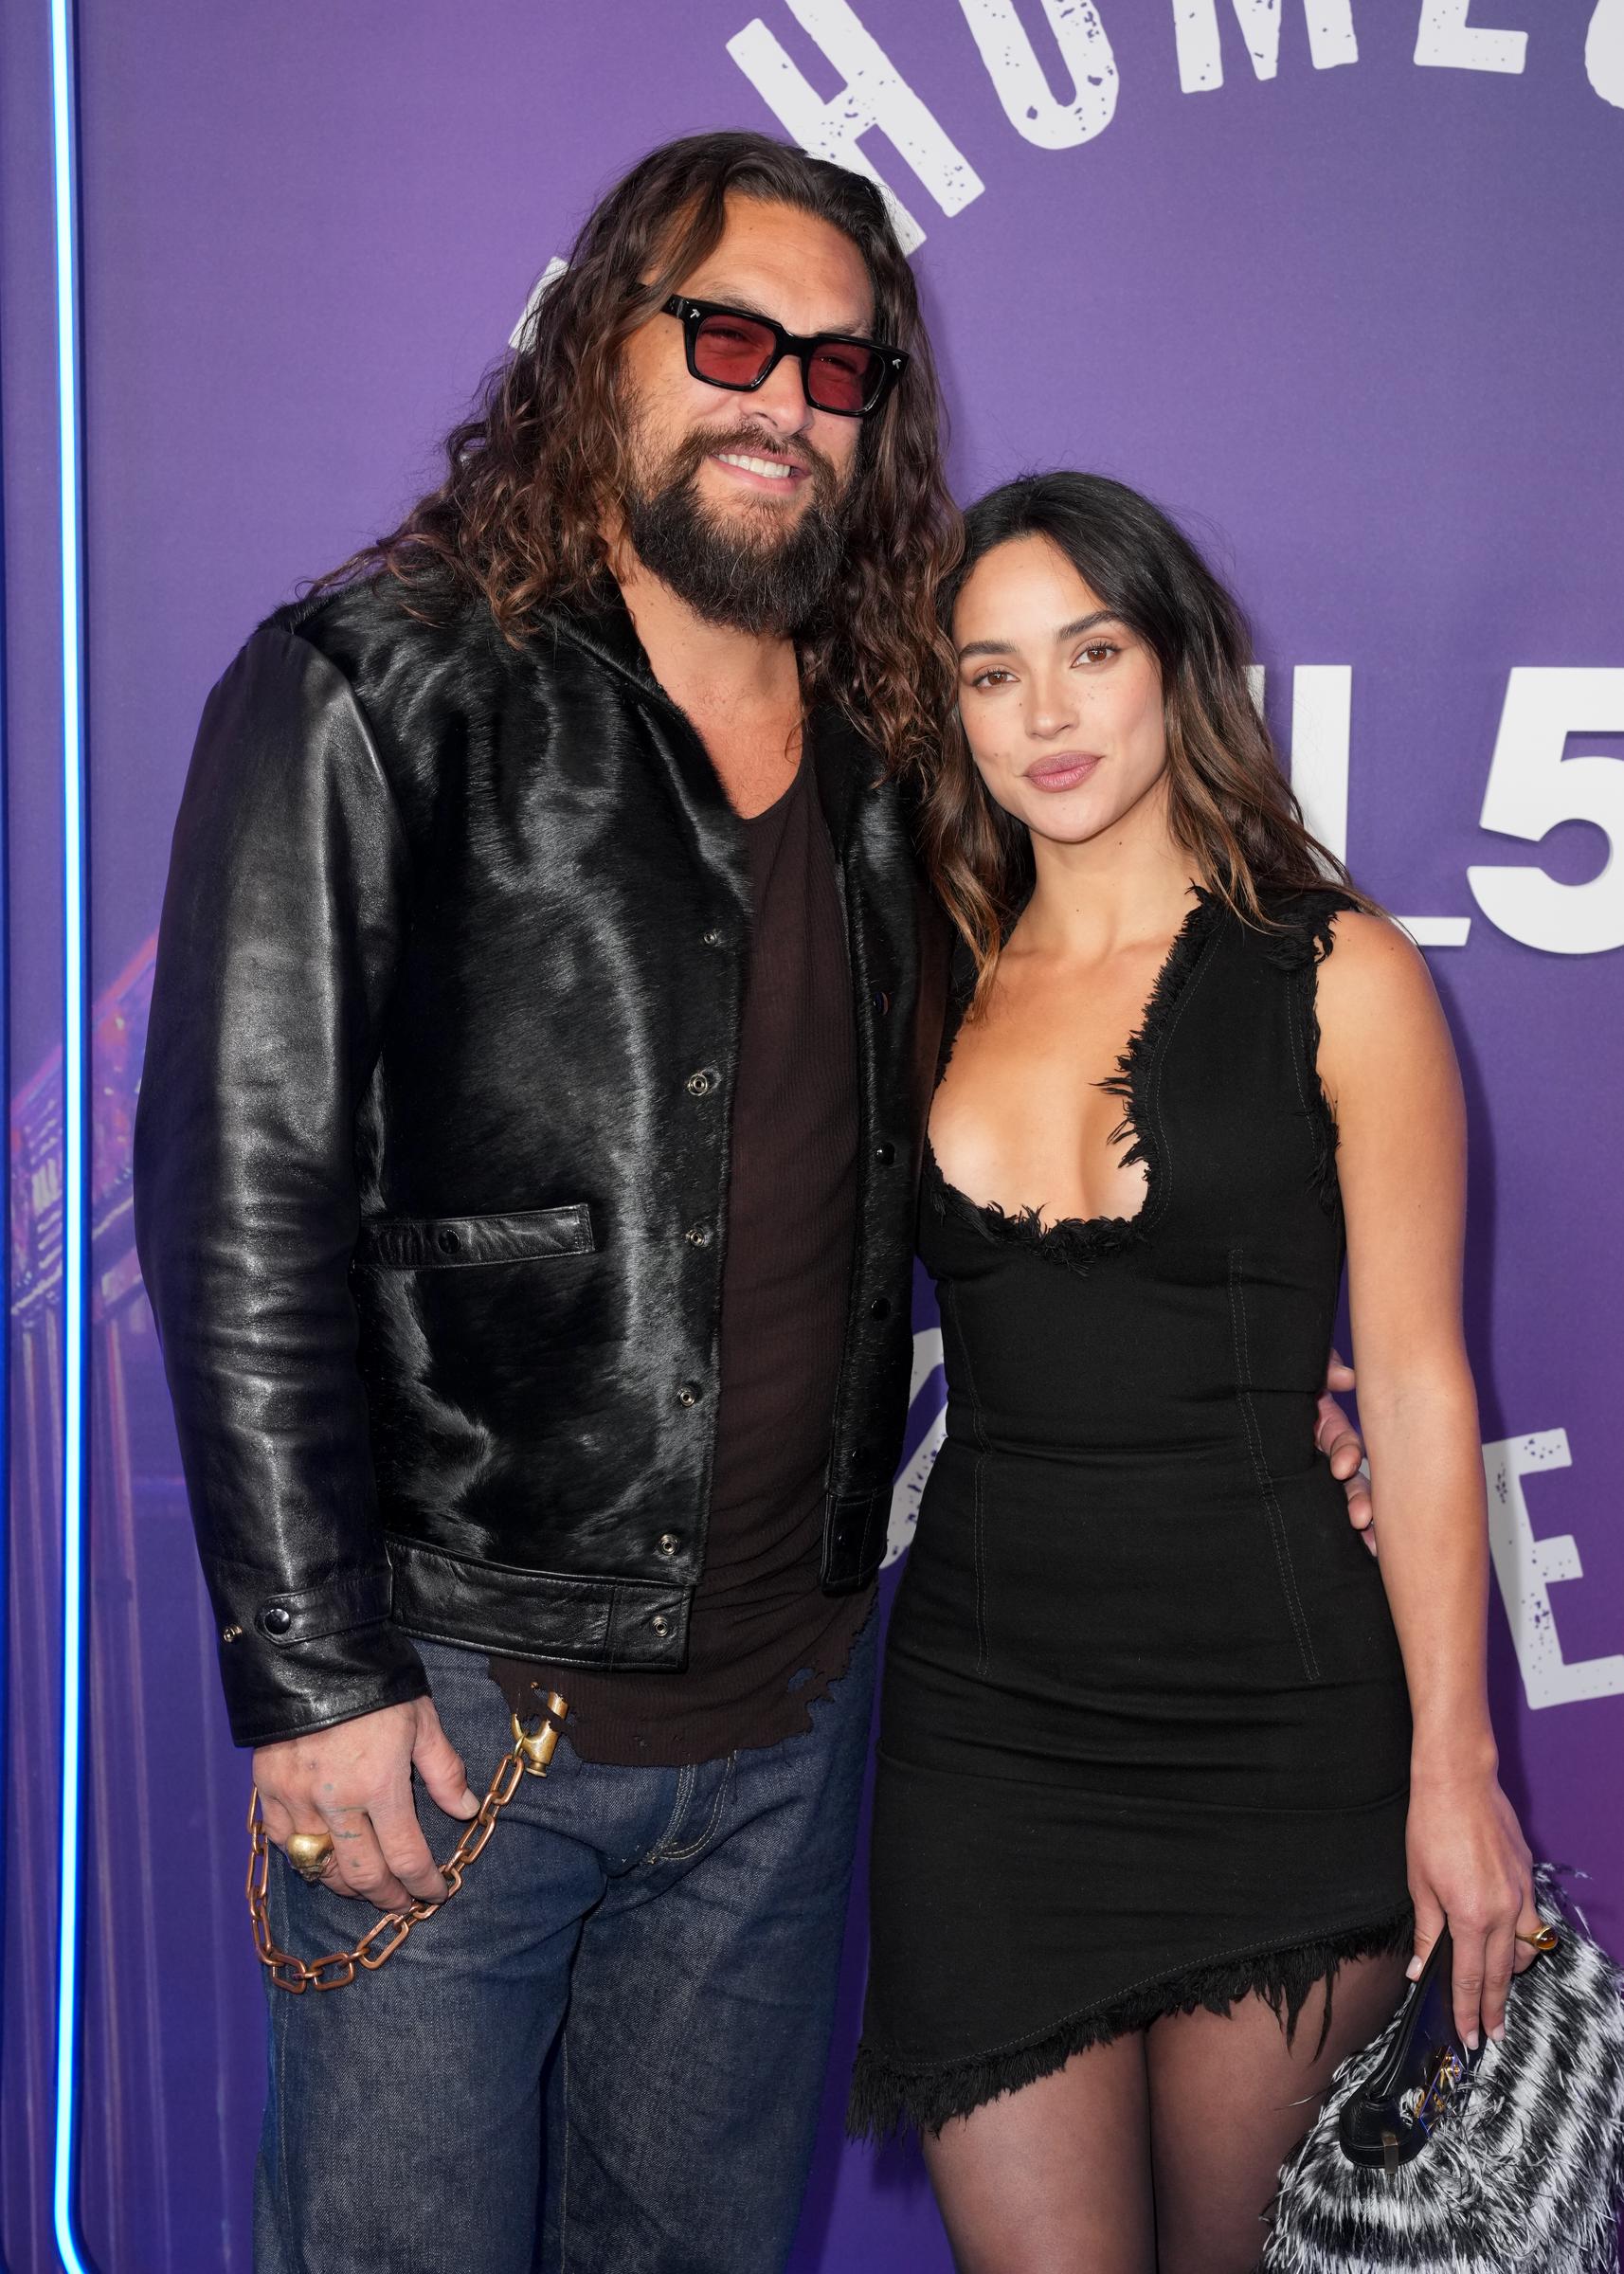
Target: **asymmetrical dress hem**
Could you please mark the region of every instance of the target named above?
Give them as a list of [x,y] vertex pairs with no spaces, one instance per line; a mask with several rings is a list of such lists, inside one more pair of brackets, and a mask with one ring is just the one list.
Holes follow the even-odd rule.
[[1204,2011],[1224,2016],[1246,1996],[1259,1994],[1282,2019],[1290,2041],[1308,1998],[1322,1980],[1328,1987],[1321,2038],[1328,2028],[1336,1973],[1345,1961],[1406,1952],[1414,1935],[1414,1911],[1409,1904],[1389,1917],[1362,1926],[1344,1927],[1286,1944],[1223,1954],[1127,1987],[1110,1997],[1013,2045],[997,2047],[955,2063],[913,2069],[893,2062],[870,2043],[861,2047],[855,2065],[847,2121],[850,2136],[882,2140],[903,2125],[932,2134],[988,2102],[1056,2072],[1075,2054],[1146,2028],[1164,2016]]

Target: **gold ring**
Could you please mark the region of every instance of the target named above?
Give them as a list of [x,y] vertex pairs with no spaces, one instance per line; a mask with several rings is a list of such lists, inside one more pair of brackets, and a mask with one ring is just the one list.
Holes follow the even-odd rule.
[[334,1839],[328,1832],[316,1833],[297,1832],[290,1835],[286,1843],[285,1850],[289,1863],[310,1885],[319,1883],[334,1853]]
[[1528,1935],[1516,1930],[1516,1940],[1526,1944],[1543,1953],[1550,1953],[1559,1947],[1560,1939],[1555,1929],[1547,1925],[1543,1925],[1538,1933]]

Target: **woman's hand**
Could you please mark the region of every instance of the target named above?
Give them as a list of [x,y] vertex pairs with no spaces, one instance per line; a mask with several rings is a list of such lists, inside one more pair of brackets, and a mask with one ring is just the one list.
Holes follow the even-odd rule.
[[1494,2043],[1503,2039],[1507,1993],[1513,1974],[1523,1972],[1538,1954],[1516,1935],[1537,1935],[1543,1926],[1534,1902],[1530,1851],[1493,1769],[1417,1764],[1413,1774],[1407,1832],[1408,1876],[1416,1911],[1416,1944],[1408,1973],[1414,1980],[1447,1921],[1452,1935],[1453,2003],[1456,2027],[1469,2050],[1477,2049],[1480,2029]]

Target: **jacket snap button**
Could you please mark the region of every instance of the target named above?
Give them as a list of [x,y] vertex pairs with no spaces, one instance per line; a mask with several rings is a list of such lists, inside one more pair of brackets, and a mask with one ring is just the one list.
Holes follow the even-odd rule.
[[437,1245],[443,1253],[454,1253],[460,1250],[461,1243],[459,1234],[450,1228],[443,1228],[437,1235]]
[[879,1166],[888,1167],[893,1164],[895,1156],[893,1146],[890,1144],[882,1144],[875,1147],[875,1158]]
[[264,1632],[271,1634],[280,1634],[287,1633],[293,1624],[292,1614],[285,1606],[279,1604],[270,1605],[261,1614],[260,1624]]
[[702,1223],[697,1223],[688,1228],[684,1236],[688,1242],[697,1248],[704,1248],[710,1244],[712,1234],[709,1226]]
[[890,1316],[892,1306],[888,1299],[882,1297],[874,1299],[870,1307],[870,1315],[876,1320],[883,1320]]
[[675,1555],[677,1551],[679,1544],[677,1535],[668,1531],[660,1535],[656,1543],[659,1553],[667,1557]]
[[695,1384],[685,1383],[677,1388],[676,1396],[677,1403],[684,1407],[693,1407],[699,1401],[700,1390]]
[[872,1004],[876,1015],[883,1017],[889,1013],[891,1000],[889,995],[885,990],[876,989],[872,992]]
[[670,1633],[670,1622],[665,1615],[657,1613],[652,1617],[650,1623],[654,1633],[662,1638]]
[[708,1070],[701,1069],[694,1073],[687,1080],[686,1087],[689,1093],[696,1098],[702,1098],[709,1093],[713,1085],[714,1075]]
[[717,927],[711,927],[702,933],[702,944],[713,948],[721,947],[723,943],[723,934]]

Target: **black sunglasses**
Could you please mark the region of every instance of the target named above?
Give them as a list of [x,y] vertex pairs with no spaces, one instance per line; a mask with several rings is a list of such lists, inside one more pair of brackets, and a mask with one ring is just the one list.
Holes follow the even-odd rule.
[[727,306],[673,296],[661,310],[683,322],[687,365],[692,375],[704,383],[737,391],[751,391],[761,387],[786,353],[801,366],[806,400],[813,408],[836,415],[863,418],[876,411],[908,365],[908,353],[881,344],[835,333],[795,336],[771,319]]

